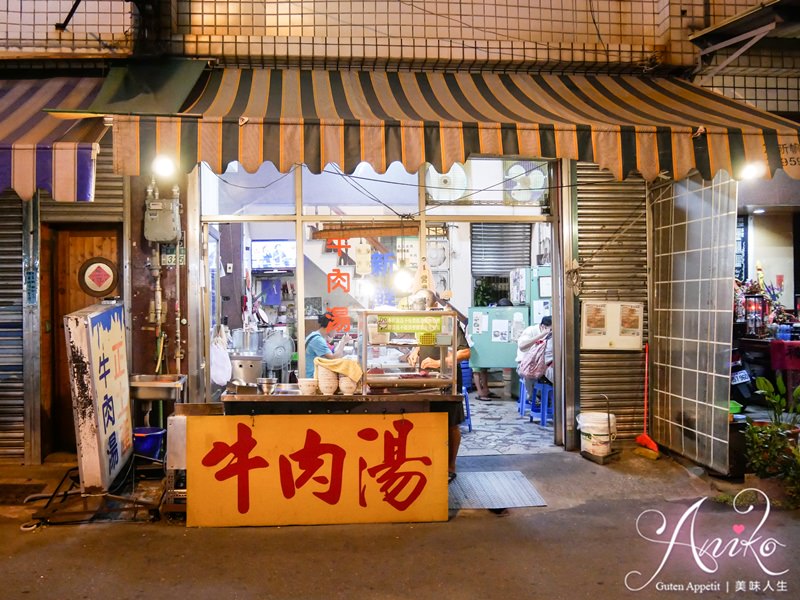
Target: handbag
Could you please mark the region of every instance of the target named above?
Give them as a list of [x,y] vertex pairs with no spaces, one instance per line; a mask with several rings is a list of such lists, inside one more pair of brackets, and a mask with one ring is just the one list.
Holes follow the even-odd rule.
[[522,377],[528,379],[536,380],[544,375],[547,367],[545,360],[545,355],[547,342],[549,335],[544,338],[536,342],[525,354],[518,368],[518,374]]

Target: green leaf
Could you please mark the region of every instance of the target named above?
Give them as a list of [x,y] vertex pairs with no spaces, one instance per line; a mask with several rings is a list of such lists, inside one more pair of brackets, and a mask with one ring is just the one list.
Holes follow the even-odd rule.
[[757,376],[755,382],[756,388],[769,394],[774,394],[775,389],[770,381],[766,378],[762,376]]
[[785,396],[786,392],[786,387],[781,373],[779,371],[776,375],[776,385],[779,392],[781,396]]

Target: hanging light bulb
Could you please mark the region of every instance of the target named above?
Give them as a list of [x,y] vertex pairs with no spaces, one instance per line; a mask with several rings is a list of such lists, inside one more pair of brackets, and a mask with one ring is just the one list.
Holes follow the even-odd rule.
[[400,293],[406,295],[410,293],[414,282],[414,277],[410,270],[406,268],[404,260],[401,260],[399,267],[394,275],[393,282],[395,290]]

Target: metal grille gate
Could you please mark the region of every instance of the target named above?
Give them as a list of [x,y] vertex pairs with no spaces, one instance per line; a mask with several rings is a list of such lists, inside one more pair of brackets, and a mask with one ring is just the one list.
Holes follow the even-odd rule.
[[0,212],[4,216],[0,221],[0,460],[24,460],[25,424],[24,411],[23,348],[22,234],[23,230],[23,218],[22,201],[12,192],[0,193]]
[[[601,171],[597,165],[589,163],[578,163],[577,209],[578,215],[578,258],[580,265],[580,300],[641,301],[644,305],[643,339],[648,340],[648,282],[647,249],[646,184],[643,180],[616,181],[610,173]],[[604,393],[608,398],[610,411],[617,417],[618,439],[632,439],[642,431],[643,420],[644,368],[644,352],[580,350],[580,411],[607,411]]]

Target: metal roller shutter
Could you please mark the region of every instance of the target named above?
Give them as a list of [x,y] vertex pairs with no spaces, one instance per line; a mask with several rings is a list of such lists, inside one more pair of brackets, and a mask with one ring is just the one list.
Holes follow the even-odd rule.
[[93,202],[73,203],[57,202],[43,196],[40,205],[40,220],[46,222],[123,222],[124,214],[125,177],[114,174],[110,131],[100,142],[100,152],[97,157],[95,180],[95,194]]
[[24,460],[24,392],[23,369],[22,244],[23,219],[22,202],[14,193],[0,193],[0,211],[4,217],[0,221],[0,460]]
[[487,223],[473,223],[471,227],[471,250],[472,272],[474,277],[499,276],[508,277],[511,270],[516,268],[527,267],[531,266],[531,244],[532,228],[531,224]]
[[[643,180],[615,181],[612,174],[601,171],[597,165],[589,163],[578,163],[577,205],[578,209],[578,252],[581,265],[581,300],[598,300],[643,302],[644,306],[644,340],[648,339],[648,299],[646,185]],[[604,393],[608,398],[610,410],[616,417],[619,439],[632,439],[642,431],[643,420],[644,368],[644,352],[621,352],[580,350],[580,411],[607,411]]]

